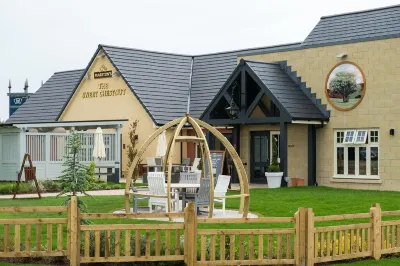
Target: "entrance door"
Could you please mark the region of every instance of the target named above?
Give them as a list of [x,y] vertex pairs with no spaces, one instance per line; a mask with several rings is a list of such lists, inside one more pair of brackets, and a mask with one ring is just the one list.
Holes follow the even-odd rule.
[[270,153],[269,140],[269,135],[270,137],[269,131],[256,131],[251,133],[251,157],[250,155],[251,161],[251,172],[250,183],[266,183],[267,181],[265,175],[266,170],[270,163],[270,159],[269,157]]

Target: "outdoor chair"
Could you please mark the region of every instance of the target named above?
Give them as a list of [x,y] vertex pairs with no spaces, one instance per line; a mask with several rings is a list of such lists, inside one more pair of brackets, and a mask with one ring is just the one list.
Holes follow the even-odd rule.
[[196,212],[198,212],[198,208],[201,206],[206,206],[208,207],[210,203],[210,179],[208,178],[203,178],[201,179],[200,180],[200,187],[197,193],[194,194],[194,198],[186,198],[184,203],[186,206],[186,202],[192,202],[194,203]]
[[[165,174],[162,172],[150,172],[148,175],[148,184],[149,190],[151,195],[155,195],[160,197],[151,197],[150,195],[149,203],[150,209],[150,213],[152,212],[153,208],[153,206],[163,206],[166,210],[167,213],[168,209],[168,200],[167,191],[165,185]],[[175,209],[175,206],[179,205],[178,204],[178,199],[171,197],[172,204],[172,208]]]
[[162,160],[161,159],[161,158],[148,157],[147,160],[147,164],[148,172],[157,172],[161,171],[161,168],[162,162],[157,162]]
[[226,175],[219,175],[218,180],[215,187],[214,192],[214,203],[217,202],[223,203],[222,204],[223,215],[225,216],[225,198],[217,198],[220,197],[225,197],[228,189],[231,177]]
[[[181,172],[180,174],[180,178],[179,183],[190,184],[199,184],[200,182],[201,173],[195,173],[185,172]],[[185,196],[191,198],[189,197],[194,198],[194,194],[197,192],[197,188],[187,188],[185,194]]]
[[[138,208],[138,201],[147,200],[149,200],[150,196],[146,196],[141,193],[143,195],[137,195],[133,194],[133,212],[136,213]],[[134,187],[134,183],[132,179],[131,181],[131,189],[133,193],[138,193],[138,190]],[[149,202],[148,201],[148,205],[151,209]],[[149,191],[145,192],[148,193],[148,192]]]
[[189,166],[189,171],[194,172],[200,171],[199,169],[198,171],[198,166],[200,162],[201,158],[195,158],[193,162],[193,165],[191,166]]

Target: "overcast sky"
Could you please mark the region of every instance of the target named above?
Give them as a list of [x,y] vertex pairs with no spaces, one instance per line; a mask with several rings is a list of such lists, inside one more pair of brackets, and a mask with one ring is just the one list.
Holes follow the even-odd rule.
[[36,1],[0,0],[0,119],[8,119],[8,80],[11,79],[13,91],[22,91],[25,78],[29,79],[29,91],[36,91],[40,86],[41,80],[46,81],[54,72],[59,71],[85,68],[99,43],[143,49],[186,54],[198,54],[303,41],[322,16],[398,4],[398,0],[365,0],[307,1],[291,0],[279,1],[265,0],[193,1],[184,0],[180,1],[120,1],[116,0],[74,1],[34,0]]

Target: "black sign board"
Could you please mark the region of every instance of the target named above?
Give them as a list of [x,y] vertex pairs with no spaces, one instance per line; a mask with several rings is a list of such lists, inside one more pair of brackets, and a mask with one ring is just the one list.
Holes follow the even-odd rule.
[[[218,177],[223,171],[223,167],[225,156],[225,151],[221,150],[211,150],[210,153],[211,154],[212,168],[215,169],[214,182],[214,184],[216,184]],[[205,176],[208,177],[209,175],[208,160],[205,160]]]
[[112,71],[110,70],[111,71],[106,71],[94,72],[94,77],[95,79],[102,78],[107,78],[112,77]]

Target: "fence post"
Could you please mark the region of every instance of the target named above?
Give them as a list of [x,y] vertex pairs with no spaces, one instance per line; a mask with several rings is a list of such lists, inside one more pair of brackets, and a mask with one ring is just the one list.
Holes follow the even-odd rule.
[[312,208],[308,208],[307,211],[307,230],[306,228],[307,236],[306,242],[307,252],[307,261],[306,265],[309,266],[313,266],[314,264],[314,218],[314,214]]
[[78,223],[80,223],[78,207],[77,201],[77,197],[75,196],[71,196],[69,217],[70,221],[70,244],[69,242],[70,248],[70,265],[72,266],[76,266],[80,265],[80,245],[79,241],[80,227]]
[[381,256],[381,244],[382,246],[381,239],[381,209],[379,203],[375,203],[372,208],[371,206],[370,212],[371,214],[372,232],[371,237],[372,235],[372,245],[373,257],[377,260],[379,260]]
[[301,266],[305,266],[306,264],[306,246],[307,248],[306,241],[306,209],[304,208],[299,208],[297,214],[298,220],[297,218],[297,223],[296,228],[297,226],[298,230],[296,230],[296,234],[298,246],[296,246],[297,250],[297,265]]
[[185,241],[184,245],[185,249],[185,261],[186,265],[190,266],[194,266],[196,264],[197,258],[197,219],[193,203],[189,203],[189,205],[185,208],[184,213],[185,235],[184,241]]

